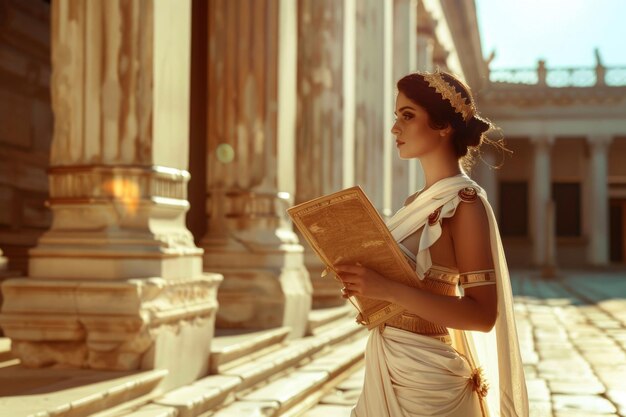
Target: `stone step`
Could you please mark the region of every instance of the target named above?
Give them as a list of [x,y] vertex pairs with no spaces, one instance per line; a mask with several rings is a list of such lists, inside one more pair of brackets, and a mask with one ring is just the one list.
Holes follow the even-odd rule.
[[347,304],[342,306],[316,309],[310,311],[307,327],[307,335],[313,335],[322,327],[337,320],[350,316],[355,311],[353,306]]
[[327,343],[327,339],[313,337],[294,340],[277,350],[246,362],[222,372],[221,375],[235,376],[240,377],[242,381],[237,390],[244,390],[263,381],[270,379],[276,375],[298,365],[302,361],[312,356],[317,352],[321,351]]
[[363,327],[358,325],[348,318],[337,322],[335,326],[319,334],[291,341],[283,347],[257,358],[252,359],[240,365],[221,372],[221,375],[238,376],[243,380],[237,390],[243,390],[253,386],[295,366],[307,358],[311,358],[316,354],[329,346],[333,346],[364,331]]
[[235,366],[230,366],[223,370],[219,369],[220,375],[241,377],[241,382],[236,391],[240,391],[249,388],[297,365],[304,360],[311,357],[326,347],[335,345],[354,336],[363,330],[363,326],[359,326],[352,320],[347,318],[336,322],[335,326],[327,328],[324,332],[312,336],[285,342],[281,345],[275,344],[273,349],[261,351],[256,355],[247,355],[242,362],[237,362]]
[[16,366],[20,364],[20,360],[14,357],[11,351],[11,340],[8,338],[0,337],[0,368],[8,368],[6,367]]
[[0,362],[1,362],[7,361],[15,358],[12,354],[11,349],[11,340],[8,338],[4,337],[0,337]]
[[300,415],[307,410],[315,406],[323,396],[337,384],[345,379],[344,374],[349,375],[353,373],[353,368],[362,362],[366,338],[363,334],[326,351],[308,363],[281,377],[246,393],[238,394],[235,402],[217,410],[212,417],[241,417],[266,416],[282,416],[287,417]]
[[[269,345],[256,345],[262,346],[259,352],[248,353],[224,364],[226,368],[217,375],[211,375],[188,385],[169,392],[158,398],[152,399],[150,403],[137,404],[111,416],[97,416],[99,417],[138,416],[157,417],[162,415],[167,416],[174,408],[177,417],[195,417],[219,408],[230,410],[235,415],[277,415],[273,412],[292,407],[299,396],[308,396],[319,381],[311,376],[303,376],[304,380],[293,393],[295,400],[290,396],[275,401],[255,400],[254,397],[243,399],[267,386],[277,386],[279,380],[288,386],[289,375],[298,372],[311,374],[322,373],[326,376],[319,382],[323,384],[334,378],[362,357],[364,349],[363,343],[365,330],[350,319],[337,320],[336,327],[316,335]],[[273,340],[266,332],[254,332],[253,339]],[[232,339],[236,341],[238,346],[254,345],[241,337]],[[220,352],[229,351],[222,348],[234,345],[224,342],[220,347]],[[242,347],[234,350],[241,354],[250,350]],[[259,391],[261,396],[267,395],[267,391]],[[268,414],[257,414],[261,412],[272,412]]]
[[11,416],[47,415],[62,416],[85,416],[100,412],[148,394],[153,391],[168,373],[168,370],[158,370],[135,372],[123,372],[52,368],[40,369],[29,369],[17,366],[0,369],[0,410],[11,410]]
[[213,417],[231,417],[247,415],[272,416],[282,416],[286,417],[300,415],[318,404],[319,400],[330,390],[347,376],[352,374],[354,366],[361,366],[366,340],[365,336],[358,337],[332,349],[330,349],[308,363],[295,369],[294,371],[249,392],[238,396],[235,402],[216,411]]
[[[177,408],[171,407],[167,407],[155,404],[147,404],[127,414],[117,414],[119,415],[123,415],[127,417],[178,417],[179,412]],[[95,416],[89,416],[92,417],[97,417]]]
[[330,325],[325,326],[319,329],[313,337],[317,337],[326,340],[326,343],[330,345],[334,345],[346,339],[353,337],[360,333],[364,334],[368,333],[365,327],[361,325],[357,325],[351,317],[337,320]]
[[271,351],[282,347],[284,342],[290,331],[290,327],[283,327],[275,329],[252,331],[231,330],[233,331],[218,329],[211,343],[210,365],[209,374],[218,374],[224,370],[236,366],[241,363],[256,357],[261,356]]
[[169,392],[163,396],[152,401],[153,404],[163,407],[177,409],[176,417],[194,417],[206,412],[223,404],[234,401],[234,391],[239,388],[242,381],[240,377],[236,377],[217,375],[213,375],[199,380],[190,385],[179,388]]

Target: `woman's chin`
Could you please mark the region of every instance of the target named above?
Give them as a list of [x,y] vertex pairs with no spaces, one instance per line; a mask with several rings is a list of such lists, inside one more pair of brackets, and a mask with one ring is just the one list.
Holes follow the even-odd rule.
[[403,151],[400,147],[400,149],[398,149],[398,155],[401,160],[407,160],[414,159],[416,156],[406,152],[407,151]]

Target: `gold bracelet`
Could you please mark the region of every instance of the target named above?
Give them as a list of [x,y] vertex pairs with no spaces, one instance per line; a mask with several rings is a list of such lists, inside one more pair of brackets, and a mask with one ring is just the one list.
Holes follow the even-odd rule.
[[465,272],[460,274],[460,285],[464,287],[478,285],[491,284],[496,282],[496,277],[494,268],[488,270],[484,270]]

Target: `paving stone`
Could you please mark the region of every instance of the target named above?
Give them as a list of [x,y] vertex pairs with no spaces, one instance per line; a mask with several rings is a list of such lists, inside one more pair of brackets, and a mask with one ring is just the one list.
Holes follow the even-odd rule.
[[355,390],[350,390],[344,391],[336,389],[331,392],[322,398],[321,402],[319,403],[326,404],[351,406],[355,405],[361,393],[361,389]]
[[[544,350],[540,348],[538,354],[543,360],[559,359],[560,360],[575,361],[582,360],[581,355],[572,349],[548,349]],[[522,354],[522,360],[527,363],[524,356]]]
[[582,384],[580,378],[566,380],[564,379],[553,379],[548,381],[549,391],[554,394],[567,394],[596,395],[602,394],[606,391],[604,385],[600,383],[600,381],[594,378],[586,378]]
[[613,404],[606,399],[600,396],[588,395],[572,395],[556,394],[552,396],[555,411],[576,411],[601,414],[614,413],[617,411]]
[[591,353],[587,352],[583,352],[583,355],[585,358],[592,366],[605,365],[611,366],[620,363],[626,362],[626,354],[620,351],[600,351]]
[[532,365],[524,364],[524,369],[525,377],[526,379],[531,378],[536,378],[538,377],[538,373],[536,367],[537,366]]
[[549,402],[529,402],[529,417],[552,417],[552,404]]
[[591,338],[579,338],[574,340],[574,344],[578,347],[583,351],[590,350],[594,350],[612,348],[617,348],[617,344],[611,339],[607,336],[601,335]]
[[626,381],[625,374],[619,371],[598,369],[597,368],[596,372],[601,382],[606,386],[608,390],[621,389],[626,389]]
[[529,401],[544,402],[550,402],[550,391],[547,384],[545,380],[541,379],[527,378],[526,381],[528,395]]
[[616,405],[618,409],[620,415],[626,416],[626,389],[620,389],[622,390],[615,389],[611,389],[613,390],[608,390],[606,395],[608,399]]

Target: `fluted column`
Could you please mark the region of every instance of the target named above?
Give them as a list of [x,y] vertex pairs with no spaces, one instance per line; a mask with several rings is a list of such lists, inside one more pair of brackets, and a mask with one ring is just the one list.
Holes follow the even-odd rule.
[[433,59],[435,43],[435,23],[426,9],[423,4],[423,0],[417,0],[417,40],[416,44],[417,52],[416,58],[417,62],[417,69],[421,71],[429,71],[433,70]]
[[[392,65],[391,94],[389,94],[390,106],[390,114],[394,111],[397,92],[396,84],[398,80],[409,73],[416,71],[417,66],[416,61],[417,50],[416,45],[417,0],[393,0],[393,52]],[[410,164],[415,164],[417,160],[406,160],[400,159],[393,136],[390,131],[392,127],[392,118],[386,118],[384,139],[390,160],[390,185],[385,189],[388,194],[386,207],[388,216],[392,214],[400,208],[409,194],[413,193],[410,169]]]
[[534,159],[532,183],[532,210],[531,215],[533,239],[533,263],[538,266],[543,266],[548,261],[546,257],[547,251],[547,233],[553,233],[553,230],[548,230],[547,225],[547,218],[548,204],[551,197],[551,166],[550,155],[551,147],[554,142],[554,137],[546,135],[530,137],[534,147]]
[[589,228],[589,235],[588,260],[590,264],[600,266],[609,264],[609,220],[608,197],[608,184],[607,180],[608,172],[608,150],[613,138],[609,135],[595,135],[587,136],[588,145],[590,149],[590,160],[588,166],[588,177],[590,180],[590,193],[589,216],[588,220]]
[[[344,154],[343,133],[346,120],[344,116],[344,75],[343,71],[344,51],[344,26],[345,2],[333,0],[298,0],[298,100],[297,104],[298,112],[296,134],[296,187],[295,204],[301,203],[326,194],[341,190],[343,185],[342,179]],[[310,274],[313,291],[313,308],[343,305],[347,301],[341,297],[340,284],[329,276],[323,277],[319,276],[325,267],[308,244],[304,244],[305,250],[305,264]]]
[[385,171],[385,155],[390,152],[385,150],[385,139],[393,143],[393,139],[385,128],[385,119],[392,119],[393,111],[388,98],[391,93],[391,66],[393,57],[391,52],[392,42],[392,3],[375,0],[358,0],[356,4],[356,61],[354,78],[356,95],[355,106],[355,182],[362,187],[376,208],[382,214],[385,207],[384,196],[385,178],[389,175]]
[[86,2],[79,0],[59,0],[52,3],[52,63],[51,96],[55,119],[49,178],[53,224],[30,253],[29,278],[5,281],[1,325],[13,341],[12,348],[26,366],[62,365],[119,370],[169,368],[163,388],[189,383],[206,373],[215,316],[217,287],[222,276],[202,273],[202,250],[195,246],[190,232],[185,228],[185,216],[189,206],[186,195],[189,121],[190,1]]
[[[207,200],[208,230],[201,244],[205,250],[204,269],[221,272],[225,276],[218,295],[220,305],[216,326],[222,328],[270,328],[280,326],[291,326],[291,337],[303,336],[311,304],[311,286],[308,273],[303,262],[303,249],[286,215],[286,209],[293,204],[296,185],[295,139],[297,92],[297,0],[222,1],[210,0],[209,5],[209,50],[207,168]],[[330,75],[321,72],[321,83]]]

